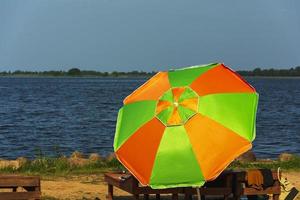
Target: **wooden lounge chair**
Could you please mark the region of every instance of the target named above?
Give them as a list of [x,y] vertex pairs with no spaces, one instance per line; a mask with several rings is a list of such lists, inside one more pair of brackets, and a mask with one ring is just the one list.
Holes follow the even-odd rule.
[[[186,200],[191,199],[192,195],[197,193],[194,188],[186,187],[182,187],[166,189],[153,189],[147,186],[141,186],[136,178],[130,174],[122,173],[105,173],[105,180],[108,185],[108,191],[107,200],[113,200],[113,187],[117,187],[133,195],[134,199],[139,199],[139,195],[143,195],[145,200],[149,199],[149,194],[155,194],[156,199],[159,200],[161,194],[171,194],[173,200],[177,200],[179,194],[184,194]],[[232,193],[232,189],[231,185],[232,179],[232,174],[228,173],[223,173],[219,178],[212,182],[207,184],[203,187],[200,190],[202,197],[204,197],[207,195],[220,195],[226,198]]]
[[126,173],[118,172],[114,172],[110,173],[106,173],[104,178],[108,185],[108,191],[107,200],[113,200],[113,188],[114,186],[119,188],[131,194],[132,194],[134,199],[139,199],[139,195],[144,195],[144,199],[149,199],[149,195],[151,194],[155,194],[156,195],[156,199],[160,199],[160,194],[172,194],[172,199],[178,199],[178,194],[183,192],[182,188],[162,189],[152,189],[151,187],[145,186],[141,186],[136,178],[130,174]]
[[[40,178],[36,176],[22,176],[8,175],[10,176],[4,175],[0,175],[0,189],[11,189],[11,192],[7,191],[3,192],[4,191],[0,191],[0,200],[28,200],[26,199],[35,200],[39,200],[41,199],[40,182]],[[18,188],[22,188],[22,191],[18,191]]]
[[[228,199],[230,195],[234,194],[232,193],[233,175],[230,171],[225,171],[220,175],[219,175],[217,179],[213,180],[215,181],[206,182],[204,186],[201,187],[200,190],[201,199],[204,200],[206,196],[216,197],[218,196],[223,198],[224,199]],[[192,195],[197,195],[197,192],[196,188],[187,187],[189,188],[184,188],[185,198],[185,200],[188,200],[192,199]]]
[[259,190],[252,187],[247,186],[247,179],[246,172],[244,171],[235,171],[233,172],[232,172],[234,176],[234,181],[235,185],[233,189],[234,197],[234,199],[240,199],[242,195],[243,196],[247,196],[264,195],[271,195],[273,199],[274,200],[278,200],[281,192],[280,183],[278,179],[278,176],[276,171],[272,171],[272,174],[274,182],[273,186],[272,186]]

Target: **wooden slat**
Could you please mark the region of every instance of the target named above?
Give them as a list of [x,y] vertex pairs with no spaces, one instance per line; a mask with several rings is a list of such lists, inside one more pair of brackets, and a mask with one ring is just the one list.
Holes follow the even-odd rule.
[[140,187],[136,188],[135,192],[139,194],[158,194],[156,193],[162,194],[166,194],[179,193],[183,193],[183,189],[181,188],[177,188],[161,189],[153,189],[149,187]]
[[17,187],[30,186],[35,187],[33,186],[38,186],[40,185],[40,181],[39,178],[23,178],[17,177],[19,178],[13,177],[1,177],[0,175],[0,187]]
[[120,177],[127,174],[120,174],[106,173],[104,177],[104,180],[109,184],[117,187],[125,191],[130,193],[134,193],[134,188],[138,187],[137,186],[137,182],[133,176],[132,176],[125,180],[121,180]]
[[0,200],[19,200],[36,199],[40,199],[41,193],[42,192],[0,192]]
[[19,187],[26,186],[40,186],[40,177],[36,176],[26,176],[8,175],[10,176],[4,175],[6,176],[0,175],[0,187],[3,186],[21,186]]
[[281,191],[280,186],[276,186],[278,187],[270,187],[263,190],[259,190],[252,188],[244,188],[243,190],[243,194],[246,195],[255,195],[270,194],[280,194]]
[[41,177],[37,176],[27,176],[13,175],[0,175],[0,178],[3,179],[12,179],[10,178],[19,179],[38,179]]
[[[200,194],[203,195],[228,195],[232,193],[232,188],[200,188]],[[192,194],[197,194],[197,192],[195,188],[185,188],[185,193]]]

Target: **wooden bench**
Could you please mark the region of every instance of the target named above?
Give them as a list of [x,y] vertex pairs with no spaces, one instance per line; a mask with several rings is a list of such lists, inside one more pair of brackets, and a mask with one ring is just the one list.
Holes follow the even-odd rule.
[[[147,186],[141,186],[138,181],[135,177],[129,174],[123,173],[106,173],[104,179],[108,185],[108,191],[107,200],[113,200],[113,187],[117,187],[133,195],[133,199],[139,199],[139,195],[143,195],[145,200],[148,200],[150,194],[155,194],[156,199],[159,200],[161,194],[171,194],[173,200],[177,200],[179,195],[180,194],[184,194],[186,200],[191,199],[193,194],[196,194],[196,189],[188,187],[183,187],[164,189],[153,189]],[[231,185],[232,181],[232,174],[228,174],[224,173],[215,181],[205,184],[205,186],[200,188],[200,192],[203,198],[207,195],[220,195],[226,198],[232,193],[232,189]],[[224,187],[224,179],[227,184]],[[127,177],[123,179],[122,177]]]
[[242,195],[243,196],[263,195],[272,195],[273,200],[278,200],[281,192],[280,183],[278,179],[278,176],[276,171],[272,171],[272,174],[274,182],[273,186],[268,187],[261,190],[258,190],[254,188],[247,186],[247,179],[246,172],[244,171],[235,171],[233,172],[234,176],[234,188],[233,186],[234,199],[240,199]]
[[[0,200],[39,200],[41,199],[40,178],[36,176],[28,176],[4,175],[0,175],[0,190],[7,189],[11,189],[11,191],[0,191]],[[23,191],[18,191],[18,189],[20,189]]]

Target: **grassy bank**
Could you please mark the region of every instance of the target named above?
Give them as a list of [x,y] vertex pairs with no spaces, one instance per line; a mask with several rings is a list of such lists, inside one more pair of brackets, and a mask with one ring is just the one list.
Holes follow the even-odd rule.
[[28,161],[22,165],[18,168],[8,166],[0,169],[0,173],[12,174],[20,174],[52,176],[65,176],[70,175],[89,174],[93,174],[102,173],[106,171],[115,170],[125,170],[115,158],[108,161],[106,160],[91,162],[83,165],[79,165],[73,164],[67,159],[63,158],[58,158],[44,157],[40,158],[30,161]]
[[[83,175],[93,174],[97,174],[102,173],[106,171],[117,170],[119,171],[124,169],[120,163],[114,158],[110,160],[101,160],[93,162],[89,162],[83,165],[78,165],[70,163],[70,161],[64,157],[60,158],[56,158],[42,157],[34,160],[28,161],[22,165],[18,168],[10,167],[5,167],[0,169],[0,173],[37,175],[48,176],[59,176],[78,175],[85,174]],[[300,156],[293,156],[293,158],[287,161],[269,160],[265,161],[265,160],[253,162],[240,162],[236,161],[232,163],[229,167],[231,169],[240,169],[263,168],[276,169],[279,167],[284,170],[291,170],[300,171]]]
[[236,161],[232,163],[229,167],[229,168],[234,169],[246,169],[261,168],[276,169],[279,167],[284,170],[289,170],[300,171],[300,157],[295,155],[288,161],[270,160],[259,160],[255,162],[240,162]]

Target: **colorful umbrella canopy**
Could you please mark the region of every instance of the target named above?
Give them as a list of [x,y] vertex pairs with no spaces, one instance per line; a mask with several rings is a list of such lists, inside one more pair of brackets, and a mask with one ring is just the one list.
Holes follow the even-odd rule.
[[148,185],[154,188],[166,188],[184,186],[191,186],[198,187],[203,185],[206,181],[215,179],[235,158],[252,147],[251,143],[255,137],[255,125],[258,96],[254,88],[250,85],[237,74],[223,64],[210,64],[203,66],[196,66],[165,72],[159,72],[125,99],[124,105],[120,110],[118,115],[114,145],[114,150],[119,161],[144,185]]

